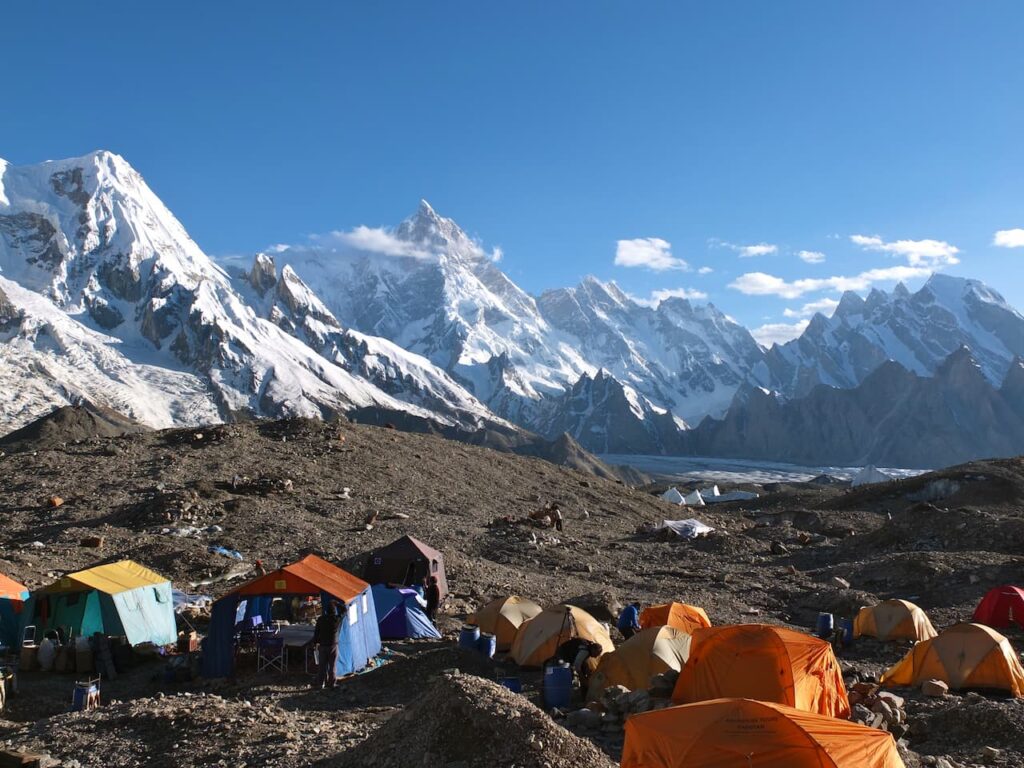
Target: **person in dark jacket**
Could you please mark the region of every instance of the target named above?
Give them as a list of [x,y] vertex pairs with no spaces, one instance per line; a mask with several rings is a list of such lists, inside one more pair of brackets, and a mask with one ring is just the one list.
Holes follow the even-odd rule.
[[585,690],[589,684],[589,677],[596,663],[591,661],[599,658],[605,649],[598,643],[581,638],[573,638],[559,645],[554,660],[565,662],[571,666],[579,683],[581,690]]
[[314,685],[315,689],[330,688],[335,688],[337,684],[336,667],[339,655],[338,637],[345,612],[345,605],[336,601],[332,601],[317,620],[314,629],[314,636],[313,641],[318,645],[319,662],[317,676]]
[[430,576],[426,587],[424,596],[426,603],[425,613],[430,621],[436,624],[436,615],[440,602],[440,590],[437,576]]

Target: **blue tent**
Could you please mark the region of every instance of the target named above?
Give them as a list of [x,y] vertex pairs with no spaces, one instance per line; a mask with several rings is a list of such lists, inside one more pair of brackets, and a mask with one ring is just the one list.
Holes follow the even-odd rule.
[[21,627],[35,625],[37,636],[42,632],[59,628],[70,631],[74,636],[89,636],[96,632],[108,635],[124,635],[130,644],[152,643],[160,646],[174,644],[177,639],[176,619],[173,609],[172,587],[168,579],[130,560],[125,560],[67,574],[55,583],[33,593],[21,614]]
[[415,590],[406,588],[390,588],[384,585],[379,584],[372,587],[373,600],[375,604],[380,635],[384,639],[413,638],[430,638],[441,639],[441,634],[425,614],[417,599],[418,594]]
[[[339,655],[336,671],[339,676],[355,672],[363,668],[380,652],[381,644],[374,604],[368,584],[313,554],[297,562],[262,576],[235,589],[214,602],[208,634],[203,643],[202,675],[211,678],[230,676],[234,670],[234,640],[236,620],[239,613],[245,616],[259,615],[266,618],[272,598],[319,597],[325,607],[331,599],[343,601],[347,606],[338,634]],[[243,601],[247,606],[240,611]]]

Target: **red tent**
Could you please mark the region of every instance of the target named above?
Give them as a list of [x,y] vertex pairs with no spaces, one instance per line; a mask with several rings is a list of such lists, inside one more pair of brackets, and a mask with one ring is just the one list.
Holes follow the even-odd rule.
[[1000,629],[1008,627],[1014,624],[1024,629],[1024,588],[1009,585],[1005,585],[991,589],[983,598],[975,610],[973,617],[974,622]]

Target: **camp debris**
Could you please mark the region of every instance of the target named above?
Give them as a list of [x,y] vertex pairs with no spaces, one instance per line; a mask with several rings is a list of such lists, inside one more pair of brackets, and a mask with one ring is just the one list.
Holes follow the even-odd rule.
[[926,640],[934,637],[938,634],[924,611],[915,604],[905,600],[895,599],[884,601],[873,606],[862,607],[854,619],[853,637],[870,636],[882,641],[899,640]]
[[580,638],[599,643],[605,652],[612,652],[615,647],[605,627],[582,608],[561,604],[546,609],[520,626],[512,643],[510,654],[517,664],[524,667],[540,667],[544,662],[553,657],[561,644],[573,638]]
[[1024,630],[1024,588],[1010,585],[1004,585],[993,589],[986,593],[975,610],[972,621],[999,629],[1007,628],[1014,624]]
[[693,518],[682,520],[664,520],[654,528],[658,532],[662,532],[668,535],[685,539],[693,539],[709,534],[715,529],[699,520]]
[[894,480],[894,477],[883,472],[873,465],[868,465],[856,473],[852,478],[850,483],[852,487],[858,487],[864,485],[888,482]]
[[961,623],[948,628],[934,638],[917,643],[902,660],[881,675],[880,680],[884,686],[916,686],[933,679],[946,683],[950,689],[964,689],[971,688],[1008,690],[1016,698],[1024,697],[1024,669],[1006,637],[990,627],[975,623]]
[[670,626],[689,633],[698,628],[712,626],[706,612],[702,608],[677,602],[671,602],[663,604],[648,606],[641,611],[639,618],[640,626],[645,629],[651,627]]
[[848,698],[839,664],[829,643],[801,632],[778,626],[759,624],[747,624],[697,629],[693,631],[689,657],[681,672],[672,699],[678,703],[690,703],[726,697],[750,698],[778,703],[832,717],[846,717],[851,713]]
[[832,717],[807,712],[777,703],[740,698],[725,698],[633,715],[626,722],[621,768],[672,768],[685,765],[713,765],[722,768],[819,768],[824,765],[839,768],[905,768],[896,744],[890,733]]
[[468,623],[478,626],[482,632],[493,634],[496,639],[496,650],[503,652],[508,651],[511,647],[519,627],[542,612],[544,608],[530,600],[514,595],[493,600],[468,617]]

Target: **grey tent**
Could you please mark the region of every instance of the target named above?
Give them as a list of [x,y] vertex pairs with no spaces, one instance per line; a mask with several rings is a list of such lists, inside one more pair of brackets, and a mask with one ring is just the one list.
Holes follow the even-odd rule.
[[445,573],[443,553],[411,536],[406,535],[386,546],[369,554],[364,569],[364,579],[371,584],[384,584],[404,586],[420,586],[428,575],[437,576],[442,599],[448,591]]

